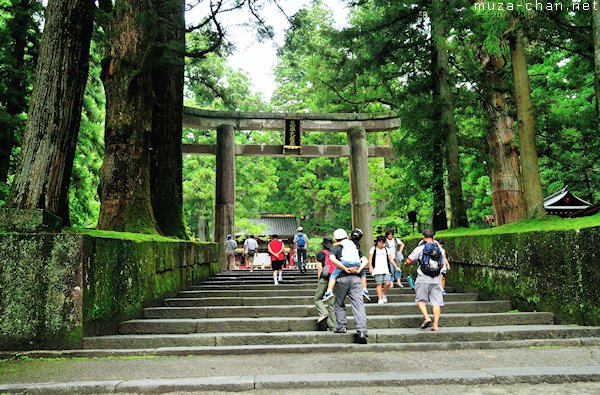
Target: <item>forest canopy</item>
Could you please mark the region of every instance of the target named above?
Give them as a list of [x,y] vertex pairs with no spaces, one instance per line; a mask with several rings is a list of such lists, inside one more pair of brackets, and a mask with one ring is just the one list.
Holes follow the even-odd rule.
[[[346,27],[337,29],[333,13],[324,0],[316,0],[289,17],[284,43],[278,50],[274,76],[277,87],[269,103],[258,94],[245,73],[228,66],[227,57],[235,50],[228,38],[225,21],[231,8],[246,12],[257,35],[268,40],[273,34],[268,18],[261,13],[262,0],[213,1],[200,22],[193,26],[184,22],[184,11],[205,1],[162,0],[157,2],[123,0],[91,2],[81,10],[81,31],[89,31],[88,43],[80,42],[82,69],[81,99],[73,101],[72,131],[72,159],[67,158],[56,211],[73,228],[125,229],[116,212],[141,215],[133,231],[212,239],[215,202],[215,156],[184,155],[180,165],[161,166],[179,152],[176,143],[215,144],[216,131],[181,128],[181,105],[213,110],[248,111],[374,113],[394,110],[403,123],[396,131],[367,134],[368,145],[392,145],[396,159],[369,158],[369,174],[374,225],[410,233],[407,212],[416,211],[420,222],[439,228],[484,226],[484,216],[494,214],[498,225],[545,215],[541,199],[568,186],[572,193],[591,203],[600,202],[600,47],[600,14],[591,1],[469,1],[347,0],[350,16]],[[0,67],[0,206],[15,207],[40,202],[40,198],[18,199],[35,188],[23,184],[18,175],[27,169],[28,152],[22,152],[28,129],[36,127],[35,92],[49,91],[53,81],[36,79],[36,65],[53,64],[47,57],[58,56],[43,45],[59,45],[66,33],[52,23],[62,10],[49,0],[47,8],[36,0],[0,0]],[[335,228],[352,226],[348,158],[307,158],[237,157],[236,161],[235,226],[253,230],[249,220],[262,212],[294,213],[310,235],[329,233]],[[283,144],[283,133],[236,130],[235,144]],[[347,144],[346,132],[304,134],[303,144]],[[138,54],[123,40],[132,24],[141,50]],[[173,195],[182,203],[166,210]],[[119,163],[124,156],[135,162]],[[285,1],[276,2],[285,12]],[[127,179],[144,181],[127,184]]]

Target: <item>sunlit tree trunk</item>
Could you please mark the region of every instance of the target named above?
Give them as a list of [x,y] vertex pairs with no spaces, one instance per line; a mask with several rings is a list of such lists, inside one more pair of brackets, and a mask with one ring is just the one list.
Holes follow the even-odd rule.
[[152,122],[152,145],[150,161],[152,207],[159,228],[163,234],[185,239],[189,238],[184,222],[183,211],[182,158],[182,123],[183,101],[185,33],[185,21],[184,16],[185,0],[161,0],[159,12],[162,17],[158,22],[158,40],[161,45],[157,55],[159,60],[152,73],[152,83],[155,99]]
[[107,56],[103,63],[102,77],[106,94],[105,156],[100,173],[100,193],[101,205],[98,225],[99,229],[145,233],[158,233],[156,221],[152,211],[150,187],[150,151],[152,131],[152,113],[155,100],[152,88],[152,72],[150,68],[153,58],[153,39],[151,35],[156,21],[154,16],[155,2],[151,0],[116,0],[108,27],[108,41]]
[[510,105],[510,95],[507,84],[504,80],[504,72],[505,60],[500,56],[491,56],[486,54],[482,58],[482,80],[484,87],[484,100],[486,109],[487,127],[487,138],[490,154],[490,177],[492,192],[492,200],[498,225],[515,222],[524,219],[525,213],[520,177],[519,160],[517,149],[514,143],[514,137],[513,118],[509,115]]
[[510,49],[513,74],[519,141],[520,156],[522,172],[522,188],[527,218],[544,217],[546,213],[543,203],[543,197],[537,151],[535,139],[535,128],[531,96],[531,92],[526,55],[522,30],[517,29],[510,39]]
[[20,208],[43,208],[61,217],[64,224],[69,224],[68,192],[81,116],[81,108],[88,71],[89,48],[92,34],[94,0],[50,0],[47,7],[44,31],[37,67],[32,99],[30,104],[27,124],[23,140],[20,162],[11,193],[9,206]]

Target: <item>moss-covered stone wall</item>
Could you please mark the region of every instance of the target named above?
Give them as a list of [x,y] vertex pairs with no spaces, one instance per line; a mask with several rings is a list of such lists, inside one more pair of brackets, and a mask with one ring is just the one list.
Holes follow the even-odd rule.
[[[600,226],[582,229],[558,231],[545,231],[472,236],[444,236],[445,244],[452,267],[447,276],[447,283],[465,290],[478,292],[482,296],[490,298],[509,298],[517,309],[525,311],[546,311],[555,313],[557,322],[590,325],[600,325]],[[408,253],[416,245],[417,240],[407,242]]]
[[115,333],[118,324],[121,320],[139,316],[143,307],[159,303],[163,298],[202,280],[219,271],[217,244],[209,243],[123,239],[71,233],[14,233],[0,235],[0,350],[18,350],[40,348],[78,348],[84,335]]

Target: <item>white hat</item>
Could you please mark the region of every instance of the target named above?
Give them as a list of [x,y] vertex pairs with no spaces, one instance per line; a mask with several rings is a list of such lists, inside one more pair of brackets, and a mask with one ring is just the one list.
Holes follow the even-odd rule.
[[297,230],[298,232],[302,232],[303,231],[303,227],[298,227]]
[[347,232],[343,229],[338,229],[334,231],[333,236],[335,240],[340,240],[345,239],[348,237]]

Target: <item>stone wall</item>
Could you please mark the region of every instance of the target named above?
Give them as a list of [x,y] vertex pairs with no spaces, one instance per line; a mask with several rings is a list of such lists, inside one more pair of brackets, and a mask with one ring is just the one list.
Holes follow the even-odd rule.
[[66,233],[14,233],[0,235],[0,350],[18,350],[42,348],[79,348],[84,335],[115,333],[118,323],[122,320],[140,316],[143,307],[159,303],[163,298],[200,281],[219,271],[218,260],[218,245],[211,243],[199,243],[180,241],[146,241],[101,237],[86,234]]
[[[443,237],[452,268],[447,277],[448,285],[452,285],[464,290],[474,291],[486,298],[507,298],[511,300],[515,308],[524,311],[546,311],[555,313],[557,322],[590,325],[600,325],[600,283],[598,271],[600,267],[600,227],[575,230],[513,233],[492,235]],[[406,243],[408,253],[416,246],[417,240],[412,240]]]

